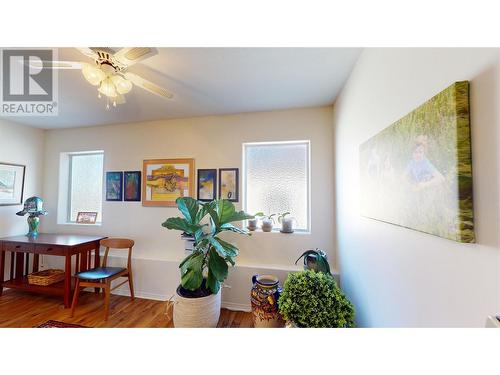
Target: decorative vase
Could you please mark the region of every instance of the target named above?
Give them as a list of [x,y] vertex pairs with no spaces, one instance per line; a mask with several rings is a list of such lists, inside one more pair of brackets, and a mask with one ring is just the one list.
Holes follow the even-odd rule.
[[27,235],[29,237],[37,237],[39,233],[38,231],[40,220],[40,219],[37,215],[31,214],[30,214],[27,219],[28,225],[29,227],[29,231]]
[[216,328],[220,317],[221,303],[221,290],[216,294],[212,294],[204,297],[194,298],[188,298],[184,297],[179,294],[180,285],[177,290],[173,304],[173,317],[174,327],[179,328]]
[[263,232],[271,232],[273,228],[273,224],[272,220],[267,219],[263,219],[262,222],[261,228]]
[[257,228],[258,219],[249,219],[247,228],[251,231],[255,231]]
[[281,292],[281,288],[277,277],[273,275],[254,275],[252,278],[253,286],[251,292],[251,303],[254,327],[259,328],[276,328],[284,326],[284,322],[278,310],[278,299]]

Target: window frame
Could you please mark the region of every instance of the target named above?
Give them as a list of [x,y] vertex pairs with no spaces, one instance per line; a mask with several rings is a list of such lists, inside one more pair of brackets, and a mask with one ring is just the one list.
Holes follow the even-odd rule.
[[102,165],[103,181],[101,188],[101,205],[100,220],[93,224],[82,224],[87,226],[90,225],[101,225],[103,220],[102,214],[103,206],[102,208],[103,198],[103,191],[105,183],[104,178],[104,151],[85,151],[81,152],[71,152],[67,153],[68,159],[68,177],[67,194],[66,221],[67,224],[72,224],[76,225],[78,224],[76,220],[75,221],[71,220],[72,206],[73,205],[72,198],[72,191],[73,159],[74,157],[83,156],[102,155],[103,161]]
[[[312,204],[311,195],[312,186],[311,169],[311,140],[302,139],[304,140],[290,140],[274,141],[252,142],[246,142],[242,143],[242,184],[243,210],[247,212],[248,197],[247,194],[247,162],[246,153],[247,147],[258,146],[286,145],[305,144],[307,148],[307,160],[306,164],[307,188],[307,228],[303,229],[294,229],[293,233],[300,234],[311,234],[312,229],[311,214],[311,208]],[[274,226],[271,232],[280,233],[280,229],[278,226]]]

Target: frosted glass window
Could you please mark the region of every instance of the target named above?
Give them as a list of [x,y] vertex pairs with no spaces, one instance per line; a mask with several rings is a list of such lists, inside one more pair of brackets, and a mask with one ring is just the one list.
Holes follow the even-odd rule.
[[83,211],[98,212],[97,218],[97,222],[101,222],[103,186],[103,153],[89,153],[85,154],[70,154],[70,166],[69,203],[70,206],[68,214],[70,222],[76,222],[78,212]]
[[[296,220],[295,230],[309,231],[309,141],[297,141],[295,142],[258,143],[250,143],[244,144],[244,181],[245,195],[244,199],[245,211],[251,213],[264,212],[265,214],[289,212]],[[276,222],[276,230],[280,227]]]

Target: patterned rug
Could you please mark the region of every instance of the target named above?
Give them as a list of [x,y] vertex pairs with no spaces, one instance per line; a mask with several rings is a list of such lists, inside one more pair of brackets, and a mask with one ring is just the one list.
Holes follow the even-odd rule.
[[89,328],[84,326],[73,324],[65,323],[60,321],[50,320],[39,325],[34,327],[35,328]]

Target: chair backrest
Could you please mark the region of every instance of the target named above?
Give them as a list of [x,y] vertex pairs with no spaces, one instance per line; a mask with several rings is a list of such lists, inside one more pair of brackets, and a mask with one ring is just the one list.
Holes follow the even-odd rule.
[[135,243],[133,240],[122,238],[108,238],[100,241],[100,245],[106,248],[102,266],[105,267],[107,266],[108,255],[110,248],[117,249],[128,249],[128,256],[127,267],[130,271],[131,267],[131,259],[132,249]]

